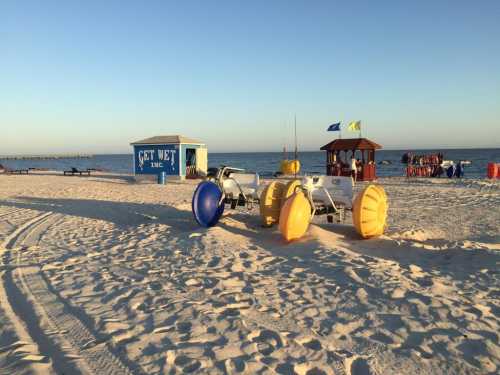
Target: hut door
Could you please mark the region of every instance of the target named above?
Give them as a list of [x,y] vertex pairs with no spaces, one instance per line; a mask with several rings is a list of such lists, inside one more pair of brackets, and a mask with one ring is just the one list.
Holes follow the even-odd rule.
[[187,148],[186,151],[186,177],[192,177],[196,176],[196,149]]
[[196,170],[199,175],[206,175],[207,171],[208,160],[207,155],[207,148],[197,148],[196,151]]

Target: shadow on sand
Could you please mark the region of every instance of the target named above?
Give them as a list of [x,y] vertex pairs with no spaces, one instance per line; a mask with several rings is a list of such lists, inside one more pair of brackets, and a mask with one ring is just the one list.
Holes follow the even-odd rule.
[[[500,252],[481,248],[465,248],[458,242],[442,240],[431,240],[421,243],[414,241],[398,241],[387,237],[383,237],[365,240],[361,239],[352,225],[328,224],[314,224],[304,238],[288,243],[283,240],[277,228],[262,228],[258,217],[254,215],[247,215],[240,213],[236,213],[230,216],[232,220],[236,220],[244,225],[232,226],[223,222],[219,224],[229,232],[250,238],[252,243],[269,251],[275,256],[283,257],[290,268],[301,267],[322,277],[330,278],[338,283],[337,266],[344,267],[348,264],[342,256],[342,251],[346,250],[359,254],[362,266],[365,262],[370,262],[370,258],[392,261],[398,263],[400,267],[408,269],[410,265],[415,265],[421,268],[423,272],[433,275],[438,274],[451,277],[457,281],[464,281],[484,270],[497,273],[496,266],[500,261]],[[437,250],[430,250],[426,245],[433,246]],[[248,229],[241,229],[246,225]]]
[[[500,261],[500,252],[478,248],[464,248],[461,243],[442,240],[429,240],[422,243],[415,241],[400,241],[385,237],[366,240],[362,240],[351,225],[314,224],[305,238],[289,243],[284,241],[276,227],[270,228],[261,228],[259,216],[236,212],[224,217],[218,225],[229,232],[249,238],[252,244],[271,252],[275,256],[282,257],[287,263],[282,265],[291,269],[297,267],[308,268],[308,272],[314,272],[319,276],[335,279],[338,283],[338,277],[335,273],[339,267],[345,267],[347,263],[342,255],[343,250],[357,253],[367,261],[371,258],[387,260],[397,262],[402,268],[407,268],[411,265],[416,265],[429,274],[437,273],[449,276],[458,281],[463,281],[482,270],[486,269],[490,272],[496,272],[496,266]],[[27,197],[16,197],[15,200],[0,200],[0,205],[48,212],[106,221],[122,227],[137,226],[143,224],[159,223],[164,224],[182,233],[195,231],[203,234],[207,229],[200,227],[194,220],[191,212],[166,205],[107,201],[82,199],[54,199]],[[432,246],[439,250],[429,250],[426,246]],[[236,221],[238,225],[231,225],[231,221]]]
[[50,212],[79,217],[106,221],[122,227],[135,226],[147,223],[159,223],[167,225],[180,231],[192,231],[200,229],[190,211],[180,210],[171,206],[162,204],[163,205],[111,201],[87,199],[57,199],[26,197],[17,197],[12,200],[1,200],[0,205],[46,212]]

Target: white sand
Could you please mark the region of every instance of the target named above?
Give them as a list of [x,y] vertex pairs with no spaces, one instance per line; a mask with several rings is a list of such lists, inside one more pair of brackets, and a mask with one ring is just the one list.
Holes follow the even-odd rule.
[[118,175],[99,175],[89,178],[53,176],[49,173],[29,176],[0,176],[0,374],[128,374],[202,373],[357,374],[471,374],[498,373],[500,366],[499,326],[500,184],[487,181],[420,180],[409,184],[403,179],[380,180],[388,193],[390,202],[388,235],[375,240],[360,240],[350,225],[325,224],[324,218],[316,219],[305,239],[286,245],[276,229],[261,229],[257,211],[235,210],[224,216],[219,225],[207,230],[198,227],[192,217],[190,203],[195,182],[170,183],[166,186],[130,183]]

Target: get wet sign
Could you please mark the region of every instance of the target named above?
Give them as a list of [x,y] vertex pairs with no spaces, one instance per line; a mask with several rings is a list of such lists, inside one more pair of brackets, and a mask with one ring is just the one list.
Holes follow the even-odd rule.
[[179,175],[180,156],[179,145],[136,145],[134,148],[134,168],[135,174],[157,174],[164,172],[168,175]]

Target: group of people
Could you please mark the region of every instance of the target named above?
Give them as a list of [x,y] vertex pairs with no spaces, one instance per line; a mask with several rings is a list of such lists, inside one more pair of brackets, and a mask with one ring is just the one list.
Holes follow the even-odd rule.
[[445,172],[448,178],[454,178],[452,177],[460,178],[464,176],[464,166],[461,160],[458,164],[452,163],[446,168],[439,164],[423,165],[407,165],[406,170],[406,177],[441,177]]
[[408,152],[402,155],[401,162],[406,164],[406,177],[440,177],[445,173],[450,178],[455,177],[459,178],[463,177],[464,171],[464,166],[461,160],[456,166],[452,161],[450,165],[443,164],[444,157],[442,153],[417,155],[410,152]]
[[441,153],[433,154],[417,155],[410,152],[406,152],[408,153],[403,154],[401,161],[402,163],[410,165],[418,165],[422,166],[427,165],[441,165],[443,161],[443,154]]
[[450,178],[454,178],[452,177],[460,178],[464,176],[464,165],[461,160],[456,165],[452,162],[450,166],[447,168],[446,173],[449,179]]
[[406,177],[441,177],[444,172],[443,168],[439,165],[430,165],[422,166],[408,165],[406,168]]

